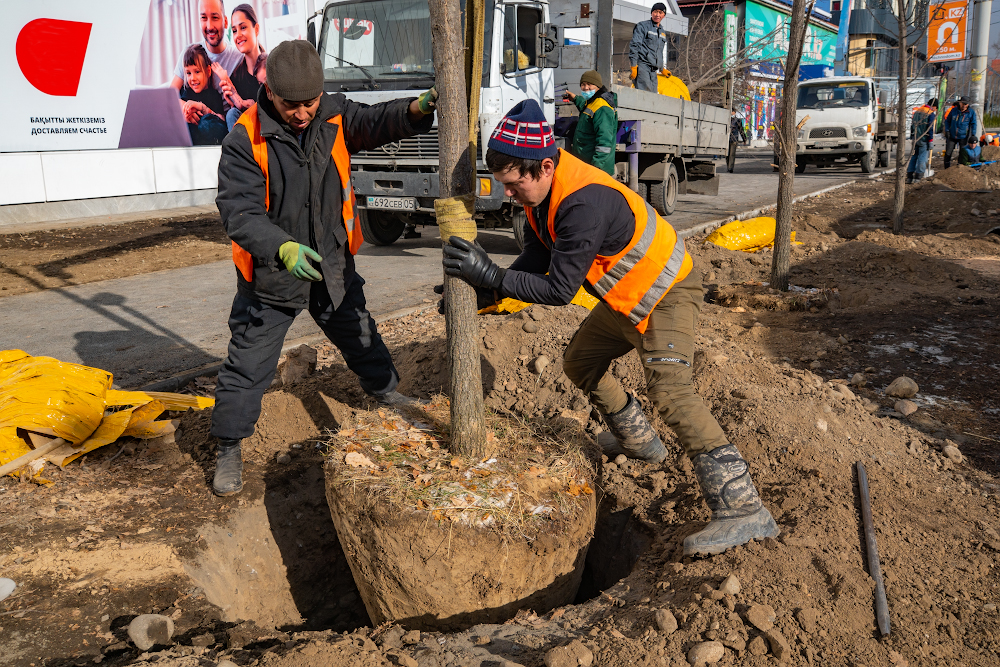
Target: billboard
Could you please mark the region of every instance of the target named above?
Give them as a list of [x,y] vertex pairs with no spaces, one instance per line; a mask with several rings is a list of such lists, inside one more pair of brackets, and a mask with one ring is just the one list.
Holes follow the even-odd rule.
[[219,0],[103,0],[94,3],[75,0],[34,0],[30,2],[5,2],[0,9],[0,43],[10,47],[0,49],[0,70],[5,72],[5,91],[13,102],[0,106],[0,152],[58,151],[218,144],[242,110],[251,105],[261,78],[252,73],[262,54],[284,40],[303,37],[307,13],[315,0],[250,0],[244,3]]
[[[767,61],[782,60],[787,56],[789,39],[790,15],[753,2],[745,2],[744,40],[748,59]],[[833,66],[836,50],[837,34],[809,23],[807,29],[801,64],[806,65],[820,64]]]
[[927,34],[928,43],[927,48],[927,62],[934,63],[965,59],[967,27],[968,2],[964,0],[954,0],[937,4],[931,4],[929,11],[930,16]]

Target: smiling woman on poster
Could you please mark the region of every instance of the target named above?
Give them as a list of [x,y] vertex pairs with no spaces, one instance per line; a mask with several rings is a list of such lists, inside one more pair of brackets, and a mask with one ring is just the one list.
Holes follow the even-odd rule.
[[222,80],[223,94],[231,107],[225,118],[230,131],[244,111],[255,103],[260,84],[254,74],[254,69],[262,50],[259,45],[258,39],[260,27],[254,9],[248,4],[240,4],[233,11],[231,21],[233,40],[236,49],[244,56],[231,73],[228,80]]

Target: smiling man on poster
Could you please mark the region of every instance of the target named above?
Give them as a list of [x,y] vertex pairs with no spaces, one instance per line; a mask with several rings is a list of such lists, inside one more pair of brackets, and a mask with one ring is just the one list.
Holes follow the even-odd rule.
[[[244,56],[225,37],[225,33],[228,27],[228,21],[224,6],[223,0],[200,0],[199,7],[200,25],[204,40],[204,46],[212,65],[218,64],[227,74],[233,72]],[[178,61],[170,85],[179,91],[184,84],[183,51]],[[213,84],[218,90],[220,72],[216,71],[213,80]]]

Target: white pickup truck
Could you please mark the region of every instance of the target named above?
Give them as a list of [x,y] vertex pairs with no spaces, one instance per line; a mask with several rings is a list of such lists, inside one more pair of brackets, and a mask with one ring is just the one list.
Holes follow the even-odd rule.
[[894,115],[887,113],[879,98],[879,92],[873,79],[858,77],[830,77],[804,81],[799,84],[796,116],[797,130],[796,173],[802,173],[807,165],[830,166],[837,162],[860,163],[862,173],[870,173],[878,166],[887,166],[890,147],[896,141],[897,133]]

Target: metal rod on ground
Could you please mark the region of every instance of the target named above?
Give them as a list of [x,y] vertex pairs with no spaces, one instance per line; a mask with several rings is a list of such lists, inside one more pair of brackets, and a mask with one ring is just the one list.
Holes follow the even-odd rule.
[[56,438],[36,448],[16,459],[7,463],[0,467],[0,477],[10,473],[31,462],[68,443],[60,438]]
[[862,462],[858,461],[856,465],[861,503],[861,511],[865,534],[867,551],[867,557],[870,573],[875,582],[875,602],[877,622],[882,636],[888,636],[891,630],[883,577],[881,570],[871,509],[868,482],[866,472]]

